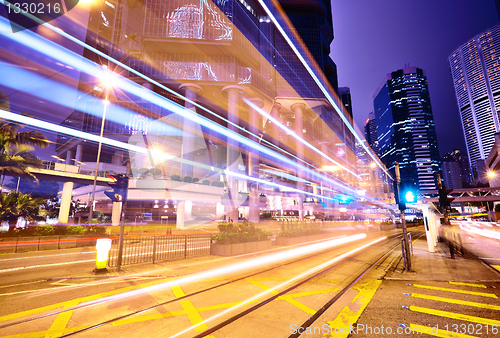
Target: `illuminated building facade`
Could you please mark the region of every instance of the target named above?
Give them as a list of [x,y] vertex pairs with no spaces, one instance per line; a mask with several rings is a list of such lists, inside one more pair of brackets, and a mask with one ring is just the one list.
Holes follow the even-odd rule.
[[[141,210],[169,208],[173,204],[190,219],[200,205],[210,208],[210,214],[217,218],[224,214],[236,221],[241,216],[258,222],[260,211],[293,210],[299,217],[318,212],[338,217],[338,201],[363,199],[384,200],[374,192],[387,189],[368,189],[367,184],[388,185],[390,179],[385,168],[367,177],[362,175],[371,163],[381,164],[370,150],[365,151],[366,160],[356,157],[356,145],[361,141],[343,104],[326,84],[331,80],[312,59],[303,59],[309,54],[292,26],[288,26],[272,7],[272,3],[245,0],[231,1],[147,0],[143,3],[118,0],[95,3],[91,10],[87,43],[131,68],[127,69],[95,55],[85,55],[88,59],[133,82],[146,95],[156,95],[154,100],[144,99],[143,95],[102,88],[98,80],[83,74],[80,87],[83,94],[77,101],[77,109],[61,124],[99,135],[102,113],[106,111],[104,135],[147,150],[146,154],[103,147],[102,167],[121,166],[134,175],[134,189],[169,191],[170,195],[156,195],[145,202],[136,198]],[[58,140],[58,154],[70,160],[89,162],[95,159],[96,148],[68,135],[62,135]],[[201,181],[221,181],[224,186],[223,199],[212,196],[196,198],[188,183],[195,178]],[[154,151],[172,154],[172,159],[164,161],[153,156]],[[177,113],[173,105],[197,114],[189,117]],[[103,100],[108,90],[110,104],[104,107]],[[187,184],[183,187],[176,183],[177,175]],[[134,203],[130,201],[128,209],[134,209]],[[134,199],[134,193],[129,193],[129,199]],[[226,169],[234,174],[225,175]]]
[[382,162],[392,171],[394,170],[394,163],[399,161],[401,180],[412,180],[417,184],[420,190],[430,190],[438,188],[436,174],[441,172],[441,167],[427,81],[423,70],[415,67],[406,67],[387,75],[387,81],[377,93],[374,102],[378,142],[378,153]]
[[448,59],[454,84],[456,97],[459,110],[470,163],[471,167],[477,168],[476,161],[486,159],[495,141],[494,136],[500,129],[499,119],[500,99],[500,26],[494,26],[471,39],[453,52]]

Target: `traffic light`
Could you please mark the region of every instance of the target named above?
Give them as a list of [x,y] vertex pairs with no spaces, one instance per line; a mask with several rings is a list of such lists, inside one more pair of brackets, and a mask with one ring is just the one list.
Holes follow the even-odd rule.
[[127,200],[127,193],[128,189],[129,177],[123,174],[108,174],[108,177],[112,179],[112,182],[108,182],[108,184],[114,191],[105,191],[104,194],[108,197],[114,202],[125,201]]
[[406,203],[417,203],[417,198],[418,192],[416,187],[413,181],[406,180],[408,181],[402,181],[399,185],[399,189],[396,189],[396,182],[395,185],[395,198],[398,205],[401,211],[406,209]]
[[455,198],[448,197],[448,193],[449,194],[454,190],[452,189],[445,189],[444,185],[442,188],[438,189],[439,197],[439,205],[441,209],[442,212],[444,212],[445,208],[446,208],[450,207],[451,203],[454,199]]

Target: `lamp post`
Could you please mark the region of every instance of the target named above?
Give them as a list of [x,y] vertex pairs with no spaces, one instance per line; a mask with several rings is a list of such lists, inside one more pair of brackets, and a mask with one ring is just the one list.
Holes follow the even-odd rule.
[[103,83],[105,88],[105,97],[101,125],[97,156],[94,177],[92,195],[91,201],[89,201],[89,215],[88,217],[90,226],[92,224],[92,220],[94,208],[95,196],[96,185],[99,165],[102,146],[102,140],[105,123],[107,108],[109,101],[109,91],[113,81],[112,75],[107,71],[107,67],[105,66],[105,72],[102,78]]

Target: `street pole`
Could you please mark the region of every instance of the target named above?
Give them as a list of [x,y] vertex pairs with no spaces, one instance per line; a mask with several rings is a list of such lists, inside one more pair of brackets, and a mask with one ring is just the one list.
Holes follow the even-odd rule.
[[[443,212],[444,224],[448,225],[450,224],[449,221],[448,208],[445,206],[443,206],[442,211]],[[439,190],[443,189],[440,174],[437,174],[438,186]]]
[[119,243],[118,250],[117,265],[116,270],[118,273],[121,269],[123,252],[124,229],[125,225],[125,217],[126,201],[122,202],[119,203],[122,203],[121,219],[120,226]]
[[[401,210],[401,216],[403,235],[403,240],[404,250],[402,254],[405,258],[405,264],[406,262],[405,268],[407,271],[411,271],[411,254],[409,250],[408,236],[407,231],[405,217],[405,209]],[[395,161],[395,170],[397,185],[399,199],[405,198],[399,194],[399,186],[401,182],[400,176],[399,163]]]
[[95,172],[93,184],[92,199],[90,203],[89,204],[89,225],[92,225],[92,221],[94,208],[95,194],[97,178],[99,164],[102,146],[102,140],[105,123],[106,113],[106,109],[109,102],[109,89],[110,88],[106,87],[106,91],[104,105],[103,113],[100,132],[100,137],[98,145],[98,150],[96,162]]

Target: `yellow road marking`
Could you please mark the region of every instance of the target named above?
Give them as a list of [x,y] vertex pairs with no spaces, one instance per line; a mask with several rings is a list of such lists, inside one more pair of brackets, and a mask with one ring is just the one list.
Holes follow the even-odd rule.
[[500,321],[486,318],[472,316],[451,312],[432,309],[415,306],[411,306],[408,308],[412,311],[443,317],[460,320],[483,324],[490,325],[495,325],[500,326]]
[[37,338],[44,337],[44,335],[50,334],[54,334],[58,336],[85,328],[87,326],[79,326],[81,327],[77,327],[67,328],[62,331],[60,329],[52,331],[52,333],[50,330],[27,333],[17,334],[5,336],[1,336],[1,338]]
[[195,328],[196,331],[199,332],[204,331],[208,329],[208,327],[204,322],[204,321],[199,312],[196,308],[192,303],[191,301],[187,300],[182,300],[181,299],[180,304],[185,311],[189,319]]
[[[322,337],[337,337],[335,338],[346,337],[349,335],[351,325],[353,325],[358,319],[368,304],[370,302],[382,281],[380,280],[370,280],[354,288],[359,291],[352,301],[351,305],[345,307],[333,321],[329,321],[327,322],[331,328],[339,328],[339,329],[331,331],[331,335],[326,334]],[[335,331],[339,332],[338,335]]]
[[461,282],[451,282],[450,280],[449,284],[456,285],[468,286],[472,287],[483,288],[487,288],[487,286],[480,284],[465,283]]
[[184,297],[185,295],[185,294],[179,285],[174,285],[176,286],[172,286],[172,291],[173,291],[175,296],[178,298]]
[[[337,287],[332,289],[324,289],[298,293],[280,296],[276,299],[280,300],[284,300],[300,309],[301,310],[311,315],[316,313],[316,311],[312,309],[300,302],[293,298],[298,297],[302,297],[312,295],[322,294],[327,293],[334,292],[338,291]],[[264,290],[270,290],[271,288],[256,280],[252,278],[247,278],[246,280]],[[275,289],[269,292],[273,294],[279,293]]]
[[444,338],[476,338],[476,336],[472,336],[458,333],[455,333],[448,331],[430,327],[413,324],[410,324],[410,328],[412,329],[412,332],[417,332],[419,333],[431,335]]
[[475,302],[460,300],[442,297],[412,293],[411,296],[417,298],[432,300],[450,303],[455,304],[471,306],[481,308],[491,309],[494,310],[499,310],[500,312],[500,306]]
[[413,284],[414,287],[427,289],[434,290],[450,292],[465,294],[475,295],[484,297],[495,298],[499,298],[495,295],[496,294],[471,291],[462,290],[458,289],[453,289],[440,287],[432,286],[421,285],[417,284]]
[[[176,311],[164,313],[143,316],[123,319],[113,322],[111,325],[116,326],[145,321],[158,319],[182,315],[186,315],[188,313],[184,310],[179,310],[181,311]],[[230,308],[241,304],[241,302],[231,302],[233,303],[219,304],[211,306],[197,308],[197,311],[200,312]],[[253,301],[256,303],[259,301]]]
[[492,267],[499,271],[500,271],[500,265],[491,265]]
[[[56,318],[53,322],[51,326],[48,331],[51,332],[46,335],[45,334],[45,338],[54,338],[59,336],[63,334],[69,321],[70,320],[73,313],[73,311],[66,311],[58,314]],[[64,308],[65,309],[78,305],[78,302],[74,302],[66,305]]]
[[169,278],[156,281],[153,281],[139,285],[125,287],[120,289],[105,292],[84,297],[62,302],[20,312],[2,316],[0,316],[0,322],[11,320],[42,312],[64,307],[71,303],[78,301],[79,303],[83,303],[89,301],[125,292],[137,289],[143,288],[157,284],[175,279],[173,278]]

